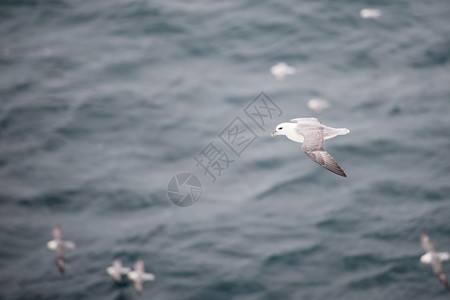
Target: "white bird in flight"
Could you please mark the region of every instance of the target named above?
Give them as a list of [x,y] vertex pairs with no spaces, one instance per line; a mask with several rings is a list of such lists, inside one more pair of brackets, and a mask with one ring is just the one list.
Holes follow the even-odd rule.
[[360,14],[361,18],[368,19],[376,19],[380,17],[381,16],[381,12],[379,9],[375,9],[365,8],[360,11]]
[[315,118],[297,118],[290,120],[290,123],[282,123],[276,126],[276,130],[271,133],[272,137],[276,135],[286,135],[288,139],[299,143],[303,143],[302,149],[310,159],[332,172],[340,176],[347,177],[345,173],[341,168],[336,161],[324,148],[324,139],[329,139],[339,135],[345,135],[349,133],[348,128],[334,128],[326,126],[321,123]]
[[56,251],[56,263],[61,274],[64,274],[64,253],[66,249],[75,249],[75,244],[72,242],[63,240],[63,237],[59,226],[55,226],[53,230],[53,237],[54,239],[48,242],[47,243],[47,247],[51,250]]
[[131,268],[123,267],[121,261],[119,260],[114,260],[113,265],[107,268],[106,270],[108,274],[114,278],[116,282],[121,282],[122,278],[122,275],[126,274],[131,271]]
[[308,106],[309,108],[317,113],[321,113],[323,109],[325,109],[329,107],[329,103],[325,100],[317,98],[313,98],[308,101]]
[[134,285],[136,292],[140,295],[142,294],[143,284],[144,281],[151,281],[155,280],[155,278],[154,274],[149,273],[145,273],[144,268],[144,263],[141,259],[135,263],[135,270],[128,273],[127,275],[130,280],[134,281]]
[[291,75],[295,73],[296,73],[296,69],[293,67],[289,66],[285,63],[283,62],[279,62],[279,63],[271,67],[271,73],[276,77],[278,81],[283,81],[285,76],[287,75]]
[[446,276],[443,271],[442,262],[448,260],[450,257],[450,252],[436,252],[434,246],[431,242],[425,230],[422,230],[421,235],[421,246],[425,249],[426,253],[420,257],[420,262],[424,264],[431,264],[435,274],[438,278],[440,282],[444,285],[447,290],[450,290],[450,286],[447,280]]

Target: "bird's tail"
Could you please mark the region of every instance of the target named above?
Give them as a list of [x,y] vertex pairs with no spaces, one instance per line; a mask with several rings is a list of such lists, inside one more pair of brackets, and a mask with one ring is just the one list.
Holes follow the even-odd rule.
[[350,132],[349,129],[345,128],[338,128],[324,127],[324,137],[325,139],[329,139],[335,137],[339,135],[345,135],[349,133]]

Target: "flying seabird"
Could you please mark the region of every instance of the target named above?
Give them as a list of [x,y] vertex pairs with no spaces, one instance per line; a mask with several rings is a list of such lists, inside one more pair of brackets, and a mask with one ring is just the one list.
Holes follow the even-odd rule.
[[361,18],[370,19],[376,19],[380,17],[381,15],[381,11],[378,9],[365,8],[360,11],[360,14]]
[[47,247],[51,250],[56,251],[56,263],[61,274],[64,274],[64,253],[66,249],[75,249],[75,244],[72,242],[63,240],[63,237],[59,226],[55,226],[53,230],[53,237],[54,239],[48,242],[47,243]]
[[276,126],[276,130],[271,133],[272,137],[276,135],[286,135],[288,139],[299,143],[303,143],[302,150],[307,154],[310,159],[332,172],[340,176],[347,177],[345,173],[341,168],[336,161],[324,148],[324,139],[329,139],[339,135],[345,135],[349,133],[348,128],[334,128],[326,126],[321,123],[315,118],[298,118],[290,120],[290,123],[282,123]]
[[323,109],[327,108],[329,107],[329,103],[325,100],[317,98],[313,98],[308,101],[308,107],[317,113],[321,113]]
[[144,268],[144,263],[141,259],[135,263],[134,271],[129,272],[127,275],[130,280],[134,281],[134,286],[136,291],[140,296],[142,293],[142,285],[144,281],[151,281],[155,280],[155,278],[154,274],[149,273],[145,273]]
[[131,268],[123,267],[121,261],[119,260],[114,260],[113,265],[107,268],[106,270],[108,274],[114,278],[116,282],[121,282],[122,278],[122,275],[126,274],[131,271]]
[[279,62],[279,63],[271,67],[271,73],[276,77],[278,81],[283,81],[285,76],[286,75],[290,75],[296,73],[296,69],[293,67],[289,66],[285,63],[283,62]]
[[420,257],[420,262],[424,264],[431,264],[434,272],[437,277],[447,290],[450,290],[450,286],[447,280],[446,276],[443,271],[443,268],[441,262],[449,259],[450,257],[449,252],[436,252],[434,246],[431,242],[425,230],[422,230],[421,235],[421,246],[425,249],[426,253]]

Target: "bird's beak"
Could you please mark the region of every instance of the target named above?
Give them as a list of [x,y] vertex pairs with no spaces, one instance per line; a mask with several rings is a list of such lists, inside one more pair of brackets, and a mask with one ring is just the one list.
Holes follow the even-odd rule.
[[275,136],[277,132],[275,131],[274,131],[269,135],[272,137],[274,137]]

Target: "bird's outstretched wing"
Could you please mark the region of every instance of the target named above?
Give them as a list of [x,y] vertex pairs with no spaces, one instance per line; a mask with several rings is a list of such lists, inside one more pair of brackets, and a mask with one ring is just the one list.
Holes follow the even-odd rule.
[[447,278],[443,270],[442,264],[438,256],[437,255],[433,255],[432,260],[432,267],[435,274],[438,278],[440,282],[444,285],[447,290],[450,290],[450,286],[447,280]]
[[56,240],[61,240],[62,238],[62,234],[59,226],[55,226],[53,230],[53,238]]
[[64,245],[63,243],[65,249],[73,249],[71,250],[75,249],[75,243],[74,243],[70,241],[64,241]]
[[134,286],[136,291],[138,295],[141,295],[142,293],[143,288],[142,284],[142,280],[138,280],[134,281]]
[[121,260],[117,259],[113,261],[113,266],[115,269],[119,269],[122,268],[122,264]]
[[315,123],[318,125],[320,125],[321,124],[319,120],[316,118],[295,118],[290,120],[291,123],[298,123],[302,122]]
[[431,242],[425,230],[422,230],[421,233],[421,244],[425,251],[430,253],[435,252],[435,250],[434,246]]
[[144,262],[141,260],[140,260],[136,262],[135,265],[135,270],[139,272],[143,272],[141,273],[145,272],[144,267]]
[[302,146],[302,150],[307,154],[309,158],[323,167],[336,174],[343,177],[348,177],[336,161],[325,149],[323,144],[324,140],[323,130],[319,129],[311,128],[305,129],[299,130],[304,137],[304,141]]
[[56,251],[56,262],[58,269],[61,274],[64,274],[64,248],[62,247],[58,247]]

